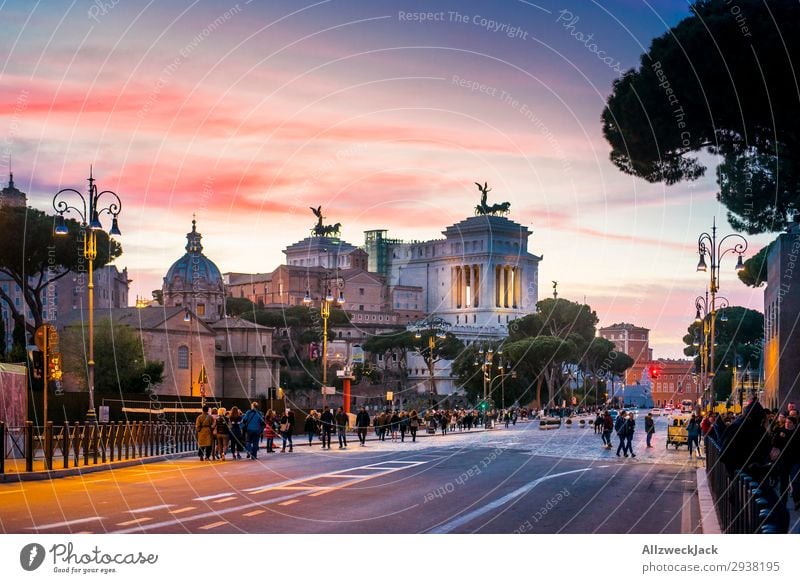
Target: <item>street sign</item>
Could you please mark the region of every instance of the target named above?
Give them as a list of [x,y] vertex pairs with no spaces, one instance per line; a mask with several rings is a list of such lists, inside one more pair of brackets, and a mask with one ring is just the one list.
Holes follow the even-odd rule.
[[351,360],[352,364],[364,364],[364,352],[363,348],[359,345],[354,345],[352,349]]
[[58,351],[58,332],[55,326],[48,324],[43,324],[36,329],[34,336],[34,341],[37,347],[41,350],[45,350],[45,334],[47,334],[47,351]]
[[393,391],[387,391],[386,396],[386,400],[389,401],[393,401]]
[[335,395],[336,391],[335,387],[329,386],[323,386],[321,387],[322,391],[322,395]]

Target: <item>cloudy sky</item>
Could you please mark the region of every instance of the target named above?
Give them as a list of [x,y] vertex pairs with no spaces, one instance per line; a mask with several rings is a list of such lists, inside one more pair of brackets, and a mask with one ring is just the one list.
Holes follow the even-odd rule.
[[[123,200],[123,256],[117,261],[133,278],[131,298],[149,295],[182,251],[194,212],[207,254],[224,271],[269,272],[282,261],[282,248],[306,236],[315,221],[307,207],[321,205],[329,222],[342,222],[345,241],[362,244],[364,229],[386,228],[394,238],[437,239],[445,227],[471,215],[479,197],[473,181],[490,182],[490,202],[511,201],[511,217],[534,231],[528,248],[545,259],[540,265],[540,298],[550,293],[550,280],[558,280],[560,296],[591,303],[604,325],[626,320],[649,328],[656,357],[680,357],[681,338],[694,313],[694,297],[703,292],[707,278],[695,273],[697,237],[716,217],[724,232],[730,229],[717,202],[713,170],[705,180],[666,188],[621,174],[608,160],[609,148],[601,134],[600,115],[614,79],[634,65],[651,40],[688,15],[687,3],[672,0],[440,2],[436,1],[189,1],[77,0],[73,2],[0,1],[0,174],[11,168],[33,207],[50,210],[52,194],[64,187],[83,187],[91,163],[100,188],[118,191]],[[723,267],[722,292],[734,303],[762,310],[762,290],[752,290],[737,282],[732,261]],[[750,237],[753,252],[771,239]]]

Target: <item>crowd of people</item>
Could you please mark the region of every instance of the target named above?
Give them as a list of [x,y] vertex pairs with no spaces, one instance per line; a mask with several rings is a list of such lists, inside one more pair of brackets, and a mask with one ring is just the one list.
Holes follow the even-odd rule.
[[[507,428],[532,414],[527,408],[516,408],[483,412],[473,409],[434,409],[419,413],[415,410],[403,411],[387,409],[371,416],[362,405],[357,413],[352,428],[350,416],[341,408],[309,411],[302,423],[302,434],[312,447],[318,439],[322,449],[331,449],[334,433],[340,450],[348,447],[348,432],[353,428],[361,447],[365,447],[370,427],[379,441],[405,442],[407,437],[414,443],[420,430],[429,433],[467,432],[479,427],[491,428],[500,420]],[[257,460],[260,444],[265,441],[265,453],[277,453],[276,439],[281,439],[280,453],[293,453],[293,438],[300,433],[294,410],[288,409],[279,414],[272,410],[262,413],[258,402],[253,402],[249,410],[243,414],[236,406],[228,410],[204,405],[195,423],[199,448],[198,453],[201,460],[225,460],[229,453],[233,459],[241,459],[243,452],[248,459]]]

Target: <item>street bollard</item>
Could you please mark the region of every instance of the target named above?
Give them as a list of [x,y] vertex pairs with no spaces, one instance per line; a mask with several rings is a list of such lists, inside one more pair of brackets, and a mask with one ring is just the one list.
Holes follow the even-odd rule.
[[65,420],[64,424],[63,435],[62,447],[63,465],[63,469],[67,469],[69,466],[70,437],[70,429],[69,422]]
[[25,446],[25,463],[27,472],[33,472],[33,421],[27,421],[25,428],[25,436],[24,440]]
[[53,470],[53,421],[47,421],[45,426],[44,443],[45,470],[49,471]]

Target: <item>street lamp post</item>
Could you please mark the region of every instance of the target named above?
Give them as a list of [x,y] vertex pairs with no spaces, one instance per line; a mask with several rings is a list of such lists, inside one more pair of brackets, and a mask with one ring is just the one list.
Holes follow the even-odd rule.
[[[343,285],[338,285],[338,280],[336,286],[339,293],[334,301],[333,290],[330,285],[330,281],[326,281],[326,294],[321,301],[320,310],[320,314],[323,321],[323,339],[322,372],[323,410],[326,410],[327,396],[326,392],[327,388],[327,334],[328,319],[330,316],[330,307],[335,301],[339,306],[343,306],[345,302],[342,289]],[[308,288],[302,302],[309,307],[314,303]]]
[[443,340],[447,337],[445,330],[450,326],[448,322],[436,316],[429,316],[429,317],[415,323],[409,327],[415,331],[415,339],[422,340],[422,332],[427,332],[428,336],[427,342],[428,354],[427,362],[429,377],[429,396],[428,405],[431,410],[433,406],[435,389],[434,380],[434,352],[437,340]]
[[[734,253],[738,255],[736,270],[744,269],[743,255],[748,245],[747,241],[742,235],[735,233],[730,234],[717,241],[716,222],[714,217],[711,234],[704,232],[698,237],[698,246],[699,260],[696,270],[700,272],[706,272],[710,268],[710,304],[709,308],[710,320],[710,335],[711,339],[710,352],[710,367],[708,373],[713,378],[715,371],[715,333],[716,295],[719,290],[720,279],[719,272],[720,263],[727,253]],[[707,266],[705,258],[709,258],[710,266]]]
[[[119,196],[111,190],[98,191],[90,166],[89,189],[86,196],[77,190],[69,188],[58,191],[53,198],[53,206],[59,217],[55,229],[55,235],[65,235],[69,232],[63,215],[73,210],[80,218],[83,232],[83,256],[88,262],[88,308],[89,318],[88,377],[89,404],[87,414],[87,423],[96,423],[96,414],[94,400],[94,332],[93,263],[97,256],[97,247],[96,232],[103,229],[100,219],[101,214],[108,213],[112,218],[112,225],[108,235],[121,236],[117,218],[120,214],[122,205]],[[100,200],[104,195],[112,199],[108,206],[100,207]],[[69,194],[77,195],[76,206],[68,203],[67,199]]]
[[709,292],[707,288],[704,296],[698,296],[695,300],[696,313],[695,318],[696,323],[702,323],[701,339],[695,342],[701,357],[701,365],[700,376],[702,384],[701,394],[706,401],[711,402],[707,393],[709,389],[709,353],[713,353],[716,338],[710,331],[716,329],[715,322],[718,311],[721,323],[727,321],[727,317],[723,309],[729,307],[729,302],[726,297],[719,296],[715,297],[716,309],[712,309],[712,305],[709,300]]

